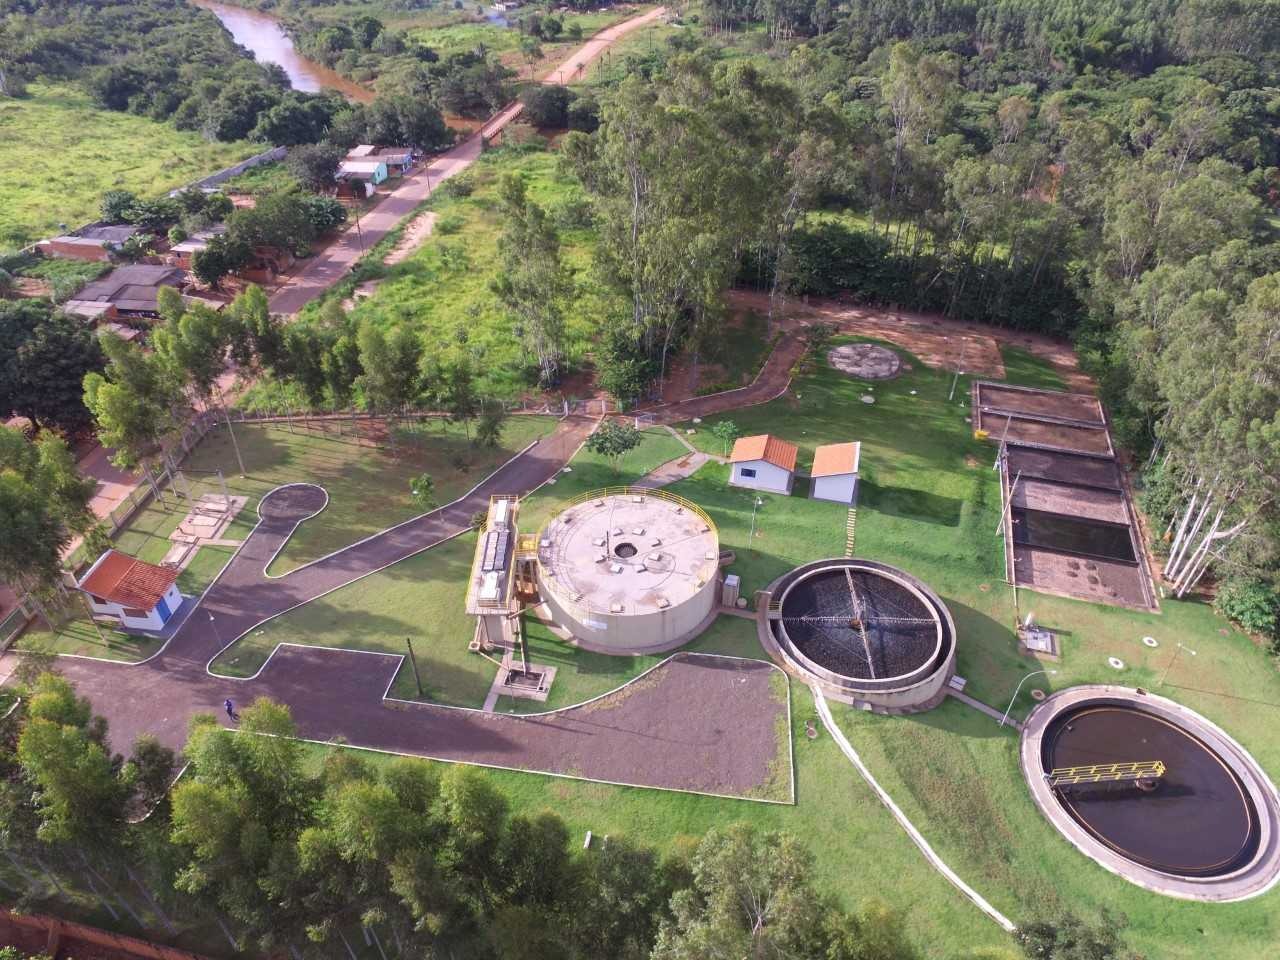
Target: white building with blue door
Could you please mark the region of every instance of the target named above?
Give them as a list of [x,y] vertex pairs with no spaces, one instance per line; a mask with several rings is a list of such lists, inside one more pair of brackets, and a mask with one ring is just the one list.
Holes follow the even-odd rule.
[[146,563],[111,548],[103,554],[76,584],[87,597],[94,616],[117,619],[123,629],[159,633],[182,604],[184,599],[176,584],[178,570]]

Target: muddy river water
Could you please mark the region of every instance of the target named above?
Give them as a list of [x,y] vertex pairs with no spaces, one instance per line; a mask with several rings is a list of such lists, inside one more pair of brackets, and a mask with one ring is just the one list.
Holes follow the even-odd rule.
[[325,89],[336,90],[351,100],[366,102],[373,98],[372,92],[332,70],[299,54],[292,41],[277,19],[264,12],[210,0],[190,0],[193,4],[213,12],[233,36],[236,42],[250,50],[259,62],[277,64],[283,68],[294,88],[301,91],[316,92]]

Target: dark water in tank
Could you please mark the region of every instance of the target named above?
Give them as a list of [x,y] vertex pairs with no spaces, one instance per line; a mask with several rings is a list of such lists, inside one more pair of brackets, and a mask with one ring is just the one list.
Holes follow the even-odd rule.
[[1163,761],[1167,772],[1152,792],[1143,792],[1130,783],[1069,787],[1056,791],[1058,800],[1072,817],[1100,841],[1133,861],[1164,872],[1187,876],[1215,876],[1229,873],[1251,861],[1259,845],[1258,813],[1235,775],[1208,745],[1168,721],[1129,706],[1084,706],[1055,719],[1045,734],[1041,760],[1046,773],[1052,768],[1116,762]]

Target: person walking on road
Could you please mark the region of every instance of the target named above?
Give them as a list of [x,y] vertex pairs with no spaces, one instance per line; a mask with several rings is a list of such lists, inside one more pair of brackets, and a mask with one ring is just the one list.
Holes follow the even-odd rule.
[[239,722],[240,718],[238,714],[235,710],[233,701],[229,698],[224,700],[224,707],[227,714],[231,721],[235,722]]

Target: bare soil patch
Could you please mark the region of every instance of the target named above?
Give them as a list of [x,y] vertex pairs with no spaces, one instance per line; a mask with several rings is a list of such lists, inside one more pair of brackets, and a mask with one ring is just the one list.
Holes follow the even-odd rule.
[[976,387],[978,404],[981,408],[1074,420],[1085,423],[1102,425],[1105,421],[1100,401],[1091,394],[1052,392],[1016,388],[988,383],[978,383]]

